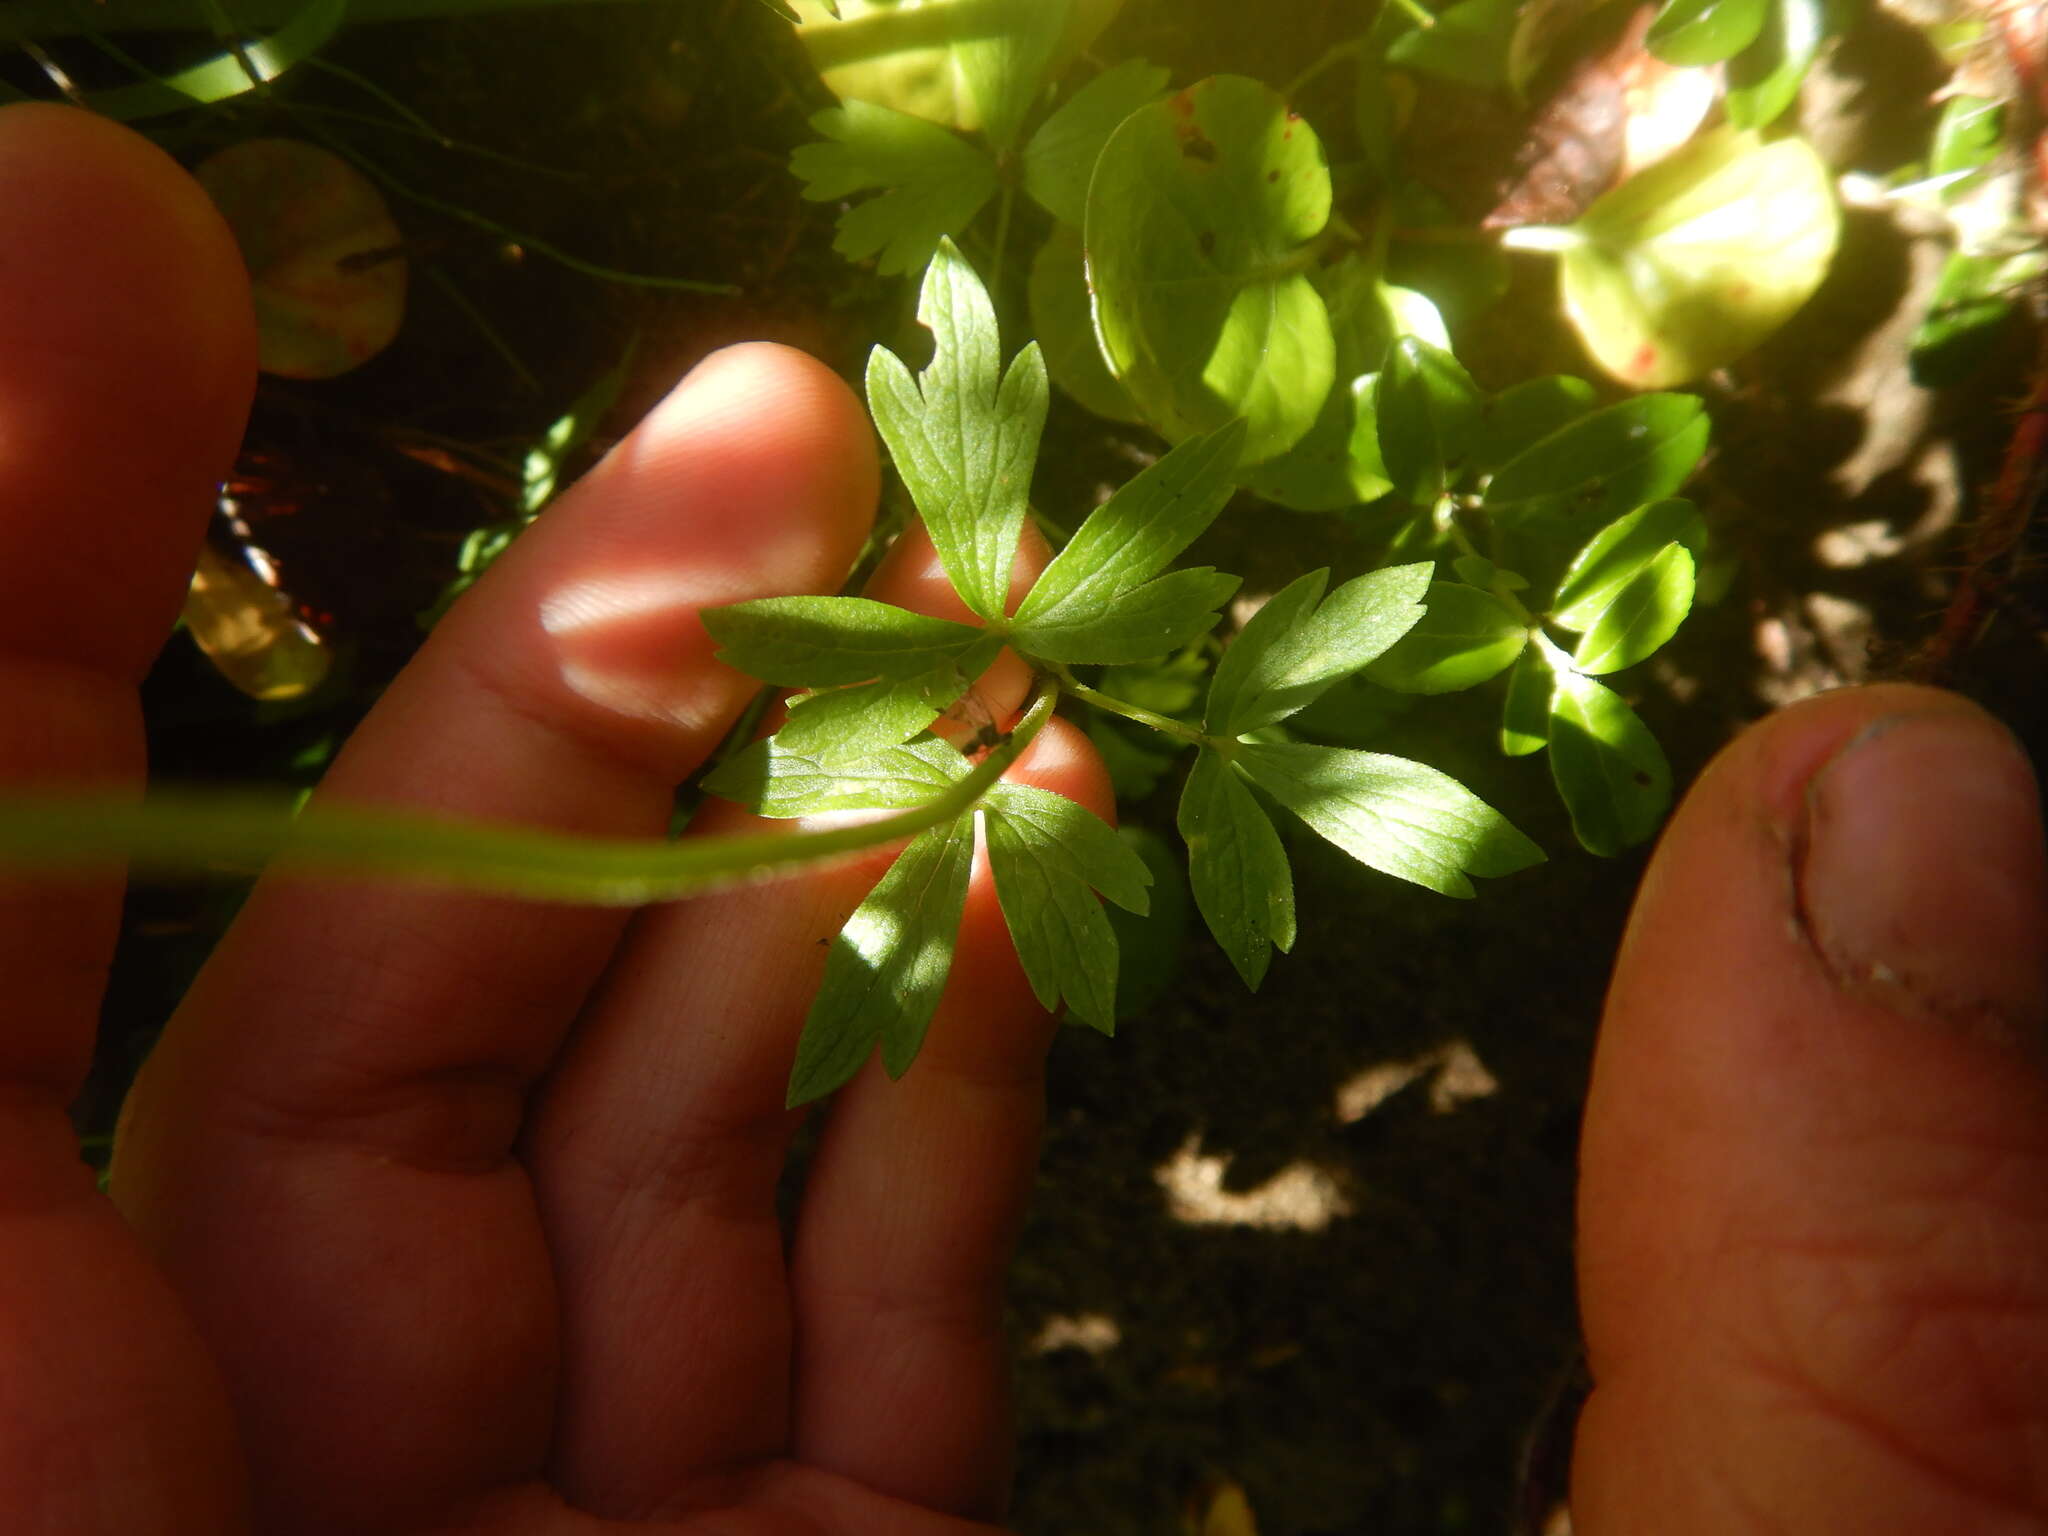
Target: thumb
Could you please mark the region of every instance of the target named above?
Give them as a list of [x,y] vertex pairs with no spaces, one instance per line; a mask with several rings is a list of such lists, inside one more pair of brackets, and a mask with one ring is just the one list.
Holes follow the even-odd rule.
[[1581,1535],[2048,1531],[2048,962],[2048,878],[2034,777],[2010,736],[1971,704],[1931,690],[1891,685],[1829,694],[1763,722],[1722,754],[1690,793],[1653,860],[1622,948],[1596,1057],[1582,1152],[1579,1270],[1593,1392],[1580,1423],[1573,1473],[1573,1526]]

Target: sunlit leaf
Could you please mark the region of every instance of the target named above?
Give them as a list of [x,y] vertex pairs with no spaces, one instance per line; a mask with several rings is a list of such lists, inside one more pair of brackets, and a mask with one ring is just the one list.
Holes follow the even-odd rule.
[[1139,915],[1148,909],[1151,874],[1138,854],[1101,820],[1071,800],[1034,787],[1005,783],[994,787],[984,805],[987,850],[999,900],[1020,961],[1039,1003],[1051,1011],[1064,999],[1076,1017],[1105,1033],[1113,1033],[1119,952],[1115,933],[1095,893]]
[[1524,756],[1542,749],[1549,741],[1549,718],[1554,677],[1540,647],[1532,645],[1524,649],[1510,673],[1504,703],[1500,738],[1503,754],[1510,756]]
[[997,164],[982,150],[948,130],[920,118],[860,100],[850,100],[841,107],[816,114],[811,125],[825,140],[800,146],[791,154],[790,169],[803,183],[802,195],[810,201],[837,201],[869,190],[880,194],[850,207],[841,214],[834,248],[853,261],[875,257],[878,271],[885,275],[914,271],[929,262],[944,237],[962,232],[998,188]]
[[1040,126],[1023,151],[1024,184],[1028,193],[1059,221],[1078,230],[1085,218],[1088,185],[1103,145],[1128,115],[1160,96],[1170,75],[1167,70],[1134,58],[1109,69],[1081,88]]
[[792,818],[832,811],[868,809],[902,810],[925,803],[965,776],[969,765],[958,751],[943,741],[929,739],[891,747],[857,760],[823,760],[787,749],[779,739],[759,740],[724,763],[703,782],[706,789],[770,818]]
[[1826,28],[1826,0],[1770,0],[1769,14],[1756,40],[1729,61],[1724,106],[1728,120],[1738,128],[1760,130],[1778,119],[1797,99],[1800,88],[1819,50]]
[[1550,613],[1557,623],[1576,632],[1588,631],[1626,586],[1671,546],[1681,546],[1696,556],[1705,548],[1705,526],[1692,502],[1665,499],[1637,509],[1600,530],[1576,556],[1560,584]]
[[1340,585],[1323,599],[1324,571],[1310,572],[1267,601],[1227,649],[1215,673],[1208,702],[1206,728],[1218,736],[1238,736],[1268,726],[1306,707],[1335,682],[1367,666],[1413,629],[1424,616],[1422,601],[1430,583],[1431,566],[1426,562],[1377,570]]
[[1094,0],[913,0],[838,0],[838,19],[828,16],[821,0],[793,0],[804,21],[798,35],[829,88],[845,100],[874,103],[951,128],[984,132],[999,151],[1009,146],[1060,52],[1071,27],[1100,24],[1117,7]]
[[1659,388],[1699,376],[1746,354],[1783,325],[1819,287],[1837,245],[1840,217],[1827,169],[1805,141],[1787,138],[1764,145],[1732,128],[1722,128],[1605,194],[1572,229],[1576,239],[1562,255],[1561,279],[1566,309],[1594,358],[1615,377],[1637,389]]
[[1200,751],[1185,784],[1177,815],[1177,827],[1188,849],[1190,885],[1199,911],[1224,952],[1249,988],[1257,989],[1268,967],[1273,949],[1291,950],[1296,934],[1292,876],[1286,852],[1269,818],[1232,767],[1211,750]]
[[1470,455],[1472,467],[1481,472],[1495,471],[1544,438],[1593,411],[1596,395],[1591,385],[1580,379],[1559,375],[1528,380],[1482,402]]
[[1686,66],[1709,65],[1731,57],[1751,44],[1764,27],[1769,0],[1668,0],[1652,26],[1647,39],[1650,50],[1667,63]]
[[1549,728],[1551,771],[1581,844],[1595,854],[1612,855],[1653,835],[1671,800],[1671,774],[1665,755],[1650,731],[1618,695],[1588,678],[1566,671],[1557,676]]
[[1391,490],[1380,451],[1377,424],[1377,376],[1392,340],[1410,334],[1439,347],[1448,347],[1448,335],[1434,305],[1421,294],[1381,282],[1363,258],[1353,255],[1317,274],[1314,281],[1328,308],[1336,344],[1335,383],[1309,432],[1287,452],[1254,468],[1245,476],[1246,484],[1260,496],[1300,511],[1334,510],[1376,499]]
[[1528,640],[1528,625],[1493,594],[1453,582],[1435,582],[1425,592],[1426,611],[1420,621],[1365,670],[1368,678],[1381,686],[1412,693],[1442,693],[1467,689],[1494,676],[1514,661]]
[[1930,177],[1956,176],[1982,169],[1998,155],[2004,143],[2004,105],[1998,100],[1959,94],[1946,100],[1936,126],[1927,168]]
[[785,1100],[792,1107],[827,1095],[856,1075],[880,1042],[886,1072],[899,1078],[918,1053],[950,972],[974,852],[974,815],[963,814],[914,838],[833,939],[820,989],[803,1026]]
[[1689,550],[1675,543],[1666,546],[1631,577],[1591,621],[1573,655],[1573,664],[1582,673],[1597,675],[1617,671],[1643,660],[1675,634],[1690,610],[1694,588],[1695,559]]
[[1705,450],[1711,427],[1701,400],[1691,396],[1659,393],[1637,397],[1580,417],[1525,448],[1493,476],[1484,493],[1485,510],[1505,524],[1558,520],[1570,527],[1596,527],[1644,504],[1667,497],[1683,485]]
[[1033,260],[1028,287],[1028,300],[1033,329],[1043,350],[1051,379],[1090,412],[1108,419],[1136,423],[1144,418],[1127,391],[1108,370],[1096,336],[1079,231],[1057,224]]
[[293,140],[259,139],[237,143],[203,160],[193,172],[234,233],[249,271],[258,327],[260,367],[288,378],[325,379],[345,373],[380,353],[395,338],[403,316],[407,273],[403,239],[379,190],[356,169],[329,150]]
[[1154,424],[1174,441],[1242,417],[1249,423],[1243,462],[1258,463],[1292,447],[1313,425],[1334,380],[1334,342],[1326,309],[1310,280],[1304,245],[1324,229],[1331,207],[1330,176],[1316,135],[1266,85],[1222,75],[1199,83],[1129,116],[1105,145],[1090,186],[1085,241],[1098,333],[1111,368]]
[[922,285],[918,317],[934,334],[932,363],[914,378],[899,357],[879,346],[870,355],[866,381],[870,410],[955,589],[975,613],[994,620],[1004,609],[1049,395],[1044,365],[1035,342],[1024,346],[1004,371],[996,318],[985,287],[950,241],[942,242]]
[[2048,258],[2036,247],[2008,256],[1951,253],[1940,274],[1926,314],[1911,343],[1910,362],[1913,380],[1924,387],[1941,387],[1963,381],[1991,355],[2025,285],[2048,270]]
[[253,40],[202,63],[155,80],[145,80],[84,95],[82,104],[98,114],[120,121],[138,121],[230,99],[261,88],[323,48],[341,26],[347,11],[346,0],[310,0],[267,38]]
[[802,596],[760,599],[703,611],[702,623],[720,645],[719,659],[757,679],[788,686],[823,686],[916,676],[982,646],[988,637],[979,628],[908,611],[867,598]]
[[1085,613],[1069,607],[1056,616],[1026,620],[1021,615],[1010,632],[1017,648],[1033,656],[1071,664],[1131,663],[1164,655],[1207,633],[1219,620],[1222,606],[1236,590],[1242,578],[1203,566],[1172,571],[1122,594],[1107,605]]
[[1499,814],[1449,776],[1419,763],[1382,754],[1303,744],[1245,744],[1234,759],[1248,777],[1327,840],[1370,867],[1450,896],[1471,897],[1470,876],[1490,877],[1509,874],[1543,860],[1541,850]]

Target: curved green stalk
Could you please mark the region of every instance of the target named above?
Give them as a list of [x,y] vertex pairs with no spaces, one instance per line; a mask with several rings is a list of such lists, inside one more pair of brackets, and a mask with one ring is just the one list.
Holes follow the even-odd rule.
[[1027,746],[1052,713],[1058,689],[1043,683],[1015,727],[961,780],[918,807],[862,824],[814,831],[705,837],[676,842],[591,838],[445,819],[423,814],[313,803],[295,817],[285,802],[253,796],[166,792],[139,804],[108,796],[11,795],[0,798],[0,867],[80,871],[124,861],[139,875],[183,875],[270,867],[288,872],[402,878],[498,895],[576,903],[627,906],[671,899],[780,874],[796,866],[843,857],[914,835],[968,810]]

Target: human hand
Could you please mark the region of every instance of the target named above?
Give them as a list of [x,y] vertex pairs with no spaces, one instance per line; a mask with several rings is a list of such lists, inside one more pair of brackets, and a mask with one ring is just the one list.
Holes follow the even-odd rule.
[[[894,1085],[872,1070],[838,1095],[816,1151],[787,1259],[774,1200],[795,1117],[782,1108],[793,1044],[833,932],[881,868],[872,860],[633,916],[355,882],[265,879],[168,1029],[123,1115],[109,1209],[80,1169],[63,1110],[84,1072],[121,893],[111,880],[42,884],[0,905],[0,952],[14,1025],[0,1049],[0,1500],[12,1528],[75,1532],[595,1532],[629,1520],[679,1532],[962,1533],[1001,1511],[1007,1478],[999,1283],[1034,1158],[1047,1021],[1018,972],[984,871],[970,896],[951,982],[914,1075]],[[875,448],[859,403],[822,367],[783,349],[751,346],[714,356],[511,552],[441,626],[329,772],[322,794],[603,835],[661,835],[675,784],[714,746],[753,686],[712,661],[698,606],[836,586],[860,546],[876,496]],[[0,320],[0,538],[8,589],[0,598],[0,781],[137,782],[142,744],[132,687],[171,624],[215,483],[233,456],[253,377],[253,338],[241,262],[201,195],[155,149],[99,120],[48,107],[0,112],[5,320]],[[1108,812],[1108,784],[1075,730],[1054,721],[1011,772]],[[947,592],[926,546],[906,541],[878,576],[880,596],[940,608]],[[1015,705],[1021,678],[991,677],[994,706]]]
[[1883,685],[1822,696],[1766,720],[1727,749],[1694,786],[1653,857],[1618,963],[1595,1062],[1581,1155],[1579,1279],[1593,1390],[1580,1422],[1571,1486],[1576,1534],[1925,1536],[2048,1531],[2048,893],[2035,779],[2009,734],[1969,703],[1932,690]]

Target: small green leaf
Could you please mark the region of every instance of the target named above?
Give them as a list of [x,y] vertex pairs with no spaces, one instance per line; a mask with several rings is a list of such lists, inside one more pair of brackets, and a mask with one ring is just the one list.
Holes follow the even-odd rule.
[[1565,522],[1568,527],[1597,526],[1641,505],[1669,496],[1683,484],[1704,452],[1711,427],[1702,402],[1694,396],[1651,393],[1583,416],[1527,447],[1493,476],[1484,493],[1484,508],[1508,526],[1535,518]]
[[1647,34],[1649,51],[1664,62],[1682,66],[1704,66],[1725,60],[1747,48],[1764,28],[1768,0],[1668,0]]
[[1395,40],[1385,53],[1389,64],[1452,82],[1487,90],[1507,83],[1508,52],[1519,0],[1461,0],[1436,16],[1433,26],[1411,30]]
[[1001,648],[1001,637],[986,634],[981,644],[943,661],[929,671],[902,678],[892,678],[798,695],[791,701],[789,717],[776,736],[786,749],[834,762],[902,743],[930,727],[936,718],[965,694],[975,678],[992,663]]
[[1469,375],[1448,352],[1411,336],[1399,339],[1389,353],[1377,390],[1377,432],[1383,461],[1396,493],[1418,505],[1430,505],[1443,493],[1469,451],[1479,417],[1480,395]]
[[703,611],[702,622],[721,647],[718,659],[765,682],[788,686],[823,686],[916,676],[981,647],[988,635],[980,628],[918,614],[863,597],[803,597],[761,599]]
[[1108,605],[1083,612],[1069,604],[1051,618],[1015,621],[1010,634],[1015,645],[1030,656],[1070,664],[1134,663],[1165,655],[1206,633],[1219,621],[1221,607],[1237,589],[1241,578],[1201,567],[1172,571],[1123,594]]
[[1236,761],[1249,778],[1333,844],[1368,866],[1450,896],[1471,897],[1470,876],[1502,876],[1543,860],[1541,849],[1451,777],[1419,763],[1381,754],[1302,744],[1246,744],[1239,748]]
[[1957,176],[1980,170],[1996,158],[2004,142],[2004,105],[1996,100],[1967,95],[1950,96],[1944,104],[1935,129],[1927,170],[1930,177]]
[[812,202],[838,201],[858,192],[877,191],[882,195],[849,207],[841,216],[834,248],[851,261],[876,257],[878,271],[885,276],[913,271],[930,261],[942,238],[963,231],[998,188],[996,163],[983,151],[944,128],[916,117],[863,101],[850,100],[843,106],[816,114],[811,125],[825,140],[801,146],[791,155],[791,170],[804,184],[802,195]]
[[1286,852],[1270,820],[1233,769],[1211,750],[1200,751],[1183,789],[1176,825],[1188,848],[1190,882],[1196,904],[1217,941],[1248,987],[1256,991],[1266,972],[1273,948],[1291,950],[1296,934],[1292,878]]
[[1694,378],[1747,354],[1785,323],[1817,289],[1836,250],[1841,220],[1829,171],[1810,146],[1794,137],[1763,144],[1732,127],[1723,126],[1601,196],[1573,228],[1580,239],[1563,253],[1560,271],[1565,307],[1593,357],[1616,378],[1636,389],[1659,388]]
[[1308,706],[1338,680],[1364,668],[1393,646],[1424,617],[1423,600],[1430,583],[1431,565],[1425,562],[1375,571],[1345,583],[1318,604],[1327,572],[1312,572],[1296,580],[1261,608],[1222,656],[1210,690],[1206,728],[1217,736],[1241,736],[1270,725]]
[[1041,1005],[1052,1011],[1063,996],[1075,1016],[1106,1034],[1113,1032],[1118,961],[1116,936],[1095,892],[1137,914],[1146,912],[1151,874],[1140,857],[1101,820],[1066,798],[1024,785],[998,784],[984,803],[987,848],[998,897],[1021,963]]
[[866,382],[870,410],[954,586],[973,611],[991,620],[1002,617],[1029,495],[1031,475],[1047,408],[1048,384],[1037,344],[1026,344],[1003,372],[997,322],[985,287],[949,240],[942,243],[923,281],[918,317],[935,335],[934,359],[915,380],[899,357],[879,347],[870,356]]
[[1051,380],[1091,413],[1116,421],[1139,423],[1144,418],[1129,394],[1108,370],[1097,340],[1086,281],[1084,258],[1080,234],[1064,225],[1056,225],[1034,258],[1028,282],[1027,295],[1032,327],[1043,350]]
[[1336,342],[1336,381],[1309,432],[1287,452],[1256,467],[1243,478],[1247,486],[1266,499],[1302,511],[1336,510],[1380,498],[1390,489],[1378,443],[1376,376],[1393,339],[1411,334],[1438,346],[1448,346],[1448,337],[1434,305],[1421,294],[1381,282],[1365,259],[1351,254],[1313,279],[1328,308]]
[[1163,434],[1176,441],[1242,416],[1249,422],[1243,462],[1259,463],[1292,447],[1312,426],[1334,381],[1334,343],[1326,310],[1307,274],[1312,264],[1304,246],[1324,229],[1332,205],[1329,173],[1317,136],[1267,86],[1238,76],[1213,77],[1130,114],[1105,145],[1089,187],[1086,226],[1087,257],[1099,336],[1112,370]]
[[1491,593],[1447,581],[1430,584],[1424,597],[1426,611],[1420,621],[1365,670],[1367,678],[1382,686],[1410,693],[1442,693],[1467,689],[1497,674],[1515,660],[1528,641],[1527,624]]
[[1728,120],[1740,129],[1760,130],[1779,118],[1797,99],[1801,85],[1818,53],[1826,28],[1826,0],[1771,0],[1768,17],[1756,40],[1729,61],[1724,107]]
[[1112,133],[1130,114],[1159,96],[1169,77],[1169,71],[1134,58],[1105,71],[1076,92],[1040,126],[1022,153],[1026,191],[1060,222],[1078,229],[1085,219],[1088,184],[1101,151]]
[[1570,812],[1577,840],[1592,853],[1610,856],[1653,835],[1671,801],[1671,771],[1662,750],[1649,730],[1618,695],[1588,678],[1565,672],[1557,677],[1550,720],[1550,760],[1554,781]]
[[1242,423],[1232,422],[1214,432],[1182,443],[1121,487],[1089,515],[1041,575],[1016,612],[1017,626],[1057,626],[1109,616],[1127,595],[1158,574],[1211,524],[1233,492],[1233,473],[1244,434]]
[[1561,582],[1551,608],[1551,618],[1564,627],[1579,633],[1589,629],[1629,581],[1672,544],[1680,544],[1697,556],[1705,550],[1706,528],[1692,502],[1666,499],[1637,509],[1601,529],[1575,557]]
[[947,743],[930,738],[884,749],[860,760],[824,760],[788,750],[778,737],[754,743],[724,763],[703,781],[706,790],[742,804],[757,814],[772,818],[793,818],[831,811],[877,809],[900,810],[923,804],[966,775],[969,765],[959,752]]
[[1544,438],[1595,410],[1595,392],[1589,383],[1573,377],[1558,375],[1529,380],[1491,397],[1481,405],[1471,456],[1472,468],[1481,472],[1494,472]]
[[1962,382],[1987,360],[2025,285],[2048,270],[2048,258],[2036,247],[2008,256],[1978,256],[1952,252],[1942,268],[1926,315],[1913,338],[1910,356],[1913,381],[1923,387],[1936,388]]
[[1602,674],[1620,670],[1649,656],[1676,632],[1690,610],[1694,588],[1694,557],[1683,545],[1668,544],[1630,578],[1584,633],[1572,659],[1575,667],[1584,674]]
[[1549,740],[1549,718],[1554,677],[1540,646],[1526,647],[1511,670],[1503,708],[1501,743],[1503,754],[1510,756],[1524,756],[1542,749]]
[[887,1073],[899,1078],[918,1054],[951,968],[976,843],[973,814],[964,814],[915,837],[852,915],[831,945],[823,980],[800,1037],[785,1101],[791,1108],[827,1095],[856,1075],[879,1040]]
[[1484,590],[1491,587],[1498,571],[1492,561],[1478,555],[1463,555],[1452,561],[1452,568],[1459,581],[1466,585]]

